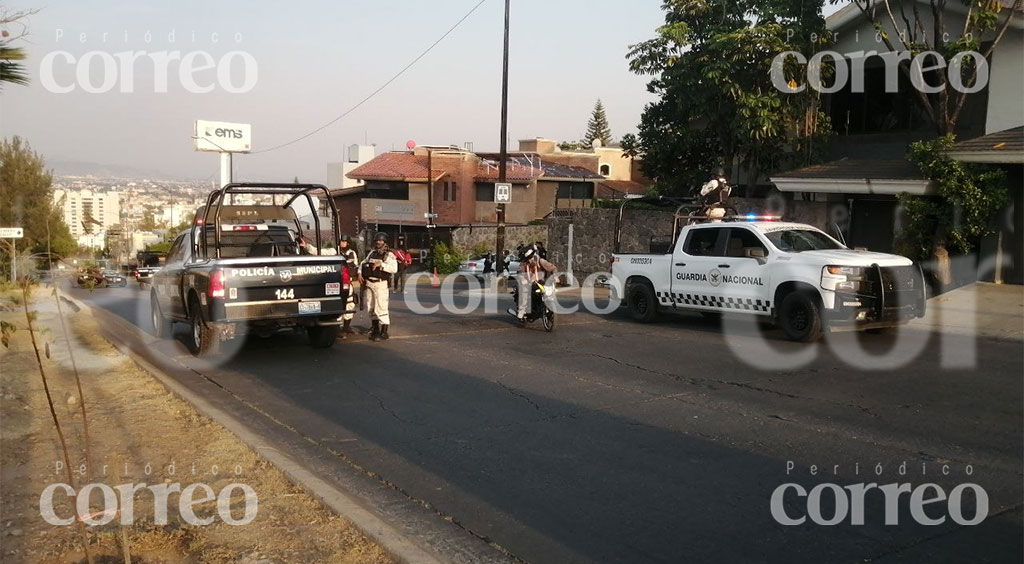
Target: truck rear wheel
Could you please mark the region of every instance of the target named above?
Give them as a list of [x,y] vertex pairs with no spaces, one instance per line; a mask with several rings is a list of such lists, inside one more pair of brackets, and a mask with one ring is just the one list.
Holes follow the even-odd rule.
[[202,312],[202,307],[194,299],[189,308],[192,343],[191,351],[195,356],[200,357],[208,356],[216,351],[217,336],[213,327],[204,320]]
[[779,325],[789,340],[800,342],[812,342],[818,340],[822,334],[822,319],[820,306],[815,296],[808,292],[802,291],[796,291],[787,295],[783,300],[779,312]]
[[313,326],[307,327],[307,332],[312,348],[328,348],[332,347],[337,339],[339,332],[339,327],[336,325],[330,325],[326,326]]
[[655,321],[658,313],[657,308],[657,302],[654,290],[648,283],[643,282],[630,284],[627,295],[627,303],[631,314],[634,320],[644,323],[649,323]]

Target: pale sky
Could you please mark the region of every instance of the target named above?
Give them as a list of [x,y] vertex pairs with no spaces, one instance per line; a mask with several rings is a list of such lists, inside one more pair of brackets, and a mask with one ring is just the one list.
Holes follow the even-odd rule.
[[[252,124],[255,151],[296,138],[336,117],[385,82],[465,15],[479,0],[406,0],[282,2],[232,1],[55,1],[46,2],[4,2],[9,9],[41,8],[31,19],[27,64],[33,80],[29,87],[7,86],[0,96],[0,136],[21,135],[48,159],[132,166],[187,177],[207,177],[219,171],[218,155],[192,151],[192,124],[196,118]],[[650,38],[663,19],[659,0],[624,2],[620,0],[513,0],[511,21],[509,131],[513,150],[519,137],[580,138],[596,98],[603,99],[614,137],[634,132],[644,105],[653,98],[645,91],[646,78],[629,73],[625,56],[628,45]],[[502,0],[487,0],[461,26],[394,83],[354,113],[307,140],[274,152],[236,156],[236,180],[325,181],[327,162],[342,160],[345,145],[367,141],[378,145],[378,153],[403,147],[409,138],[423,144],[474,143],[476,150],[498,150],[499,132]],[[167,93],[153,93],[153,65],[147,54],[136,62],[132,93],[86,93],[79,87],[71,93],[51,93],[40,84],[40,63],[48,53],[65,50],[77,58],[97,49],[115,56],[124,51],[207,51],[216,61],[232,49],[249,52],[258,64],[258,80],[251,92],[194,94],[185,91],[177,75],[177,63],[171,63]],[[52,70],[58,85],[76,85],[75,65],[58,58]],[[101,59],[93,59],[93,81],[102,83]],[[215,70],[197,76],[214,78]]]
[[[213,178],[220,168],[217,154],[193,152],[191,137],[194,119],[251,123],[255,152],[299,137],[330,121],[383,84],[463,17],[480,0],[334,0],[288,2],[183,0],[172,2],[53,0],[49,2],[5,1],[8,10],[39,8],[29,22],[27,66],[33,81],[29,87],[7,86],[0,95],[0,137],[22,136],[50,161],[79,161],[135,167],[184,178]],[[644,88],[648,78],[629,73],[625,56],[629,45],[648,39],[663,22],[661,0],[512,0],[509,121],[510,148],[515,150],[519,138],[545,137],[563,140],[581,138],[596,98],[603,100],[614,137],[635,131],[644,105],[654,99]],[[498,150],[503,0],[487,0],[456,30],[390,86],[347,117],[306,140],[273,152],[235,156],[236,180],[326,181],[326,162],[342,160],[346,145],[366,142],[378,145],[378,153],[404,148],[408,139],[423,144],[474,143],[475,150]],[[217,62],[229,51],[246,51],[257,63],[258,79],[252,91],[235,94],[218,87],[208,94],[186,92],[178,75],[179,63],[169,63],[167,93],[154,93],[154,64],[147,53],[205,51]],[[76,87],[71,93],[54,93],[43,87],[40,75],[43,57],[64,50],[77,59],[90,52],[140,54],[130,86],[134,92],[83,92],[74,64],[58,58],[52,66],[55,82]],[[93,58],[91,80],[100,85],[104,76],[101,59]],[[197,73],[199,83],[215,82],[216,70]]]

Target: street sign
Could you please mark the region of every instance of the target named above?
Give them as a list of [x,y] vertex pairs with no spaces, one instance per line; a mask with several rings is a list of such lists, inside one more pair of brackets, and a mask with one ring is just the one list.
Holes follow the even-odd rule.
[[19,227],[13,227],[9,228],[0,228],[0,238],[23,238],[23,228]]
[[497,203],[511,203],[511,195],[512,183],[495,183],[494,201]]
[[197,120],[195,124],[194,139],[195,150],[226,153],[248,153],[251,149],[251,124],[243,124]]
[[429,219],[436,219],[439,215],[435,213],[424,213],[424,218]]

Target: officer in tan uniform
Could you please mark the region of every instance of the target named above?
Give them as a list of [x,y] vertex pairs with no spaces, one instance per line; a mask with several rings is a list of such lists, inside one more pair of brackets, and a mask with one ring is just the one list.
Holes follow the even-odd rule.
[[397,259],[388,246],[388,238],[385,233],[379,232],[374,237],[374,246],[361,265],[359,278],[360,282],[367,288],[367,309],[371,312],[372,329],[369,337],[371,341],[384,340],[389,339],[388,330],[390,324],[389,309],[389,284],[391,276],[398,271]]
[[[339,243],[339,249],[340,253],[346,260],[345,264],[342,268],[349,269],[350,278],[355,274],[359,264],[357,253],[355,249],[351,247],[351,240],[349,235],[344,234]],[[344,339],[346,335],[355,334],[350,325],[356,311],[356,293],[353,287],[350,291],[347,299],[345,312],[341,318],[343,322],[342,333]]]

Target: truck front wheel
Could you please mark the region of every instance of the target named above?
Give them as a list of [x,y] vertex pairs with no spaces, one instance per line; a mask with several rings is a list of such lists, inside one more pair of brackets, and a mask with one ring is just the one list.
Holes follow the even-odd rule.
[[818,340],[822,334],[822,324],[821,307],[816,297],[809,292],[803,291],[796,291],[787,295],[783,300],[779,312],[779,324],[788,339],[799,342],[812,342]]
[[151,311],[153,330],[154,336],[161,339],[169,337],[172,332],[172,322],[163,315],[158,302],[155,292],[151,292]]
[[657,317],[657,302],[654,290],[648,283],[635,283],[628,286],[627,301],[630,313],[635,320],[644,323],[649,323],[655,321]]

